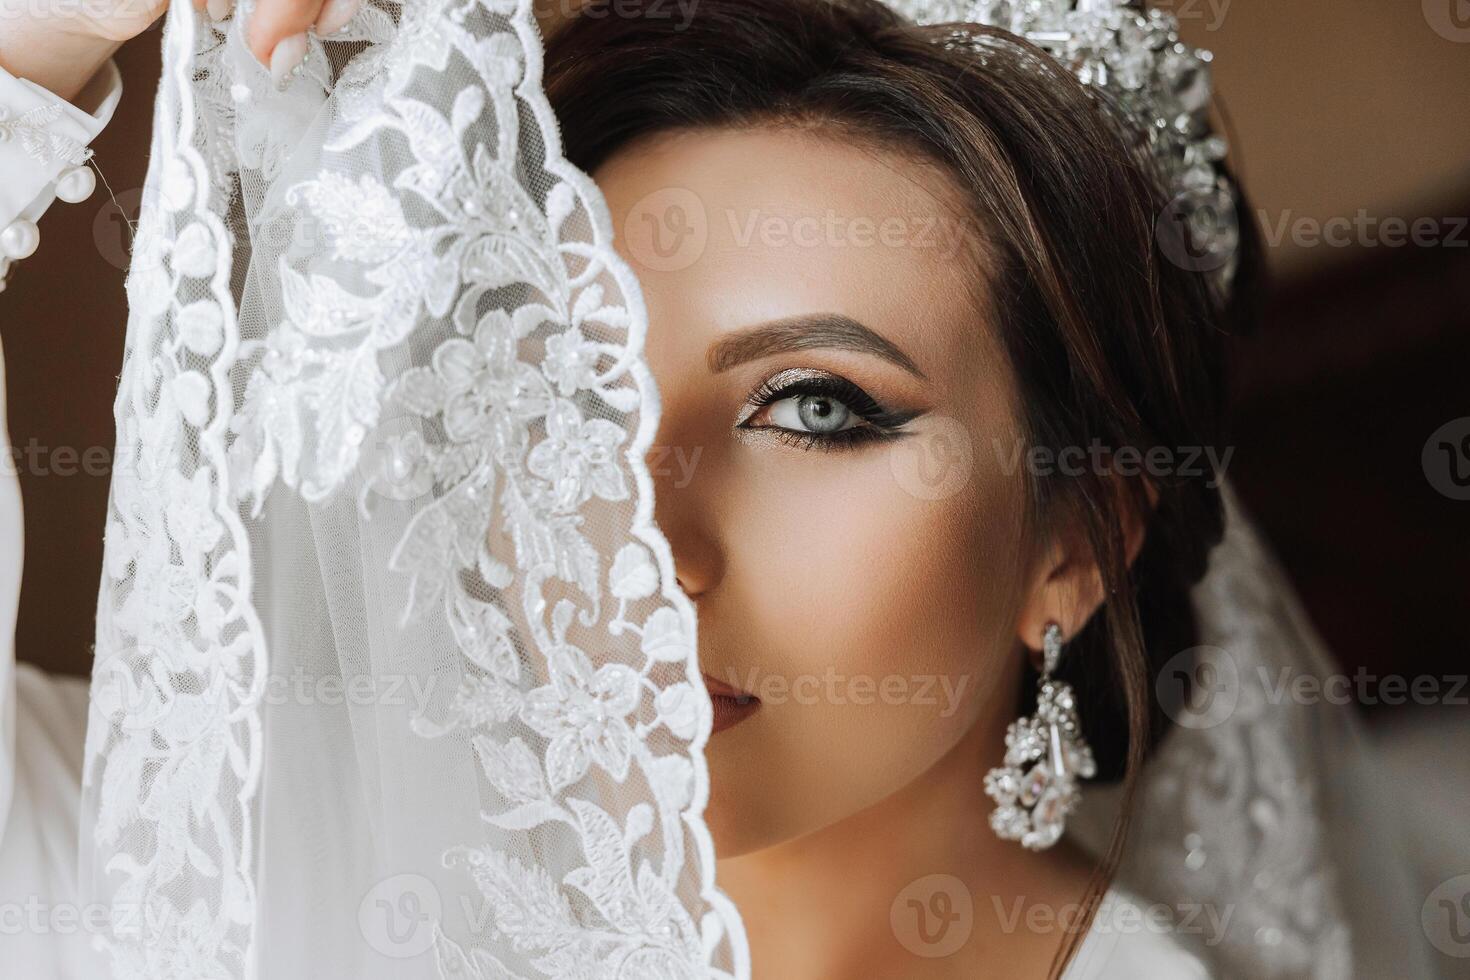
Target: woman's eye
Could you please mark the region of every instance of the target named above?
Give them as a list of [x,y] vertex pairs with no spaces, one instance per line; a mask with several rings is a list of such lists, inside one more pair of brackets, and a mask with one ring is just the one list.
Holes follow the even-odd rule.
[[846,405],[836,398],[824,395],[804,394],[780,399],[770,403],[768,417],[772,425],[795,431],[822,434],[837,432],[859,424],[858,416]]
[[737,424],[737,428],[749,430],[769,430],[769,434],[784,443],[806,449],[817,448],[826,450],[852,448],[875,441],[900,438],[903,424],[922,414],[922,410],[891,410],[881,405],[856,384],[844,378],[823,373],[791,371],[764,381],[749,398],[750,409]]

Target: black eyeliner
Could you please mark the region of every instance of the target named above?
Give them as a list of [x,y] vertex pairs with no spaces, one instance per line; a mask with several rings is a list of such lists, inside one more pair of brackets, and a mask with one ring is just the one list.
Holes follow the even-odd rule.
[[[736,427],[752,431],[769,430],[784,443],[801,447],[829,449],[847,448],[874,441],[894,439],[906,435],[897,428],[922,414],[922,410],[891,410],[882,406],[860,387],[848,379],[833,375],[804,373],[793,380],[782,382],[781,378],[795,372],[780,373],[764,380],[747,400],[755,408],[740,419]],[[780,426],[751,426],[746,423],[759,409],[785,399],[806,395],[827,397],[840,402],[865,424],[828,433],[801,432]]]

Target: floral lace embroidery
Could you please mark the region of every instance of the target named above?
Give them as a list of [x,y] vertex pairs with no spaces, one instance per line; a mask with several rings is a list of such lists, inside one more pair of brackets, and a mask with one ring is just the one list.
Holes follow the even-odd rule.
[[[300,99],[300,121],[321,109],[320,95],[256,95],[218,35],[206,29],[191,60],[197,18],[182,5],[171,10],[149,200],[129,282],[133,312],[118,408],[118,446],[138,455],[139,465],[114,477],[88,757],[98,797],[98,873],[117,881],[113,899],[143,908],[138,928],[106,937],[120,976],[157,978],[250,975],[255,931],[252,807],[259,775],[260,693],[266,654],[251,596],[250,551],[240,520],[257,518],[276,483],[315,503],[357,485],[364,515],[382,498],[415,506],[391,564],[405,584],[404,624],[442,616],[464,656],[459,691],[413,724],[425,739],[469,732],[491,800],[482,839],[464,841],[443,856],[477,885],[493,914],[490,935],[457,940],[437,933],[439,970],[454,977],[748,976],[744,936],[733,906],[713,887],[714,850],[701,816],[708,789],[702,751],[712,718],[695,660],[694,611],[675,585],[668,545],[651,522],[651,485],[643,457],[657,421],[657,397],[640,354],[647,322],[636,280],[612,250],[610,221],[595,186],[560,157],[556,125],[540,87],[540,46],[527,1],[453,0],[363,10],[349,32],[369,45],[340,67],[321,165],[283,191],[259,221],[304,214],[325,236],[305,253],[285,249],[256,288],[278,292],[280,313],[260,339],[241,340],[231,288],[230,171],[267,183],[289,168],[287,137],[252,117],[253,98]],[[403,163],[382,174],[336,171],[330,161],[377,153]],[[571,864],[522,858],[553,835],[575,843]],[[315,40],[307,75],[335,70]]]
[[1209,574],[1194,595],[1201,610],[1202,670],[1230,671],[1239,683],[1222,681],[1237,698],[1226,720],[1215,719],[1209,701],[1182,706],[1182,725],[1165,739],[1140,784],[1130,836],[1136,843],[1124,864],[1123,876],[1143,894],[1184,908],[1224,917],[1228,926],[1211,952],[1225,976],[1339,978],[1353,975],[1351,936],[1339,901],[1335,865],[1326,845],[1318,772],[1305,747],[1315,745],[1313,706],[1270,703],[1259,677],[1307,665],[1306,652],[1316,645],[1301,631],[1306,628],[1277,585],[1284,581],[1231,498],[1226,541],[1215,550]]
[[150,206],[135,243],[128,285],[131,314],[124,365],[115,405],[117,448],[105,541],[85,779],[95,792],[93,875],[104,879],[113,914],[108,936],[115,976],[123,978],[242,976],[248,961],[253,919],[252,798],[259,775],[260,726],[256,710],[264,680],[262,629],[253,605],[249,549],[226,463],[226,442],[233,403],[228,372],[239,346],[229,282],[231,239],[213,198],[209,168],[196,148],[187,74],[193,51],[192,16],[174,16],[166,36],[165,61],[172,68],[160,90],[146,201]]
[[7,107],[0,104],[0,143],[18,139],[24,152],[46,166],[58,161],[78,167],[92,156],[92,151],[82,142],[51,129],[51,124],[61,118],[63,111],[60,103],[49,103],[16,115]]

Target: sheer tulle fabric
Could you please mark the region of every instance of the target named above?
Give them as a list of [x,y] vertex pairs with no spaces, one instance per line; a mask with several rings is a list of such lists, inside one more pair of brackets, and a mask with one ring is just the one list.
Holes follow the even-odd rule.
[[[1212,552],[1206,576],[1191,593],[1199,624],[1199,648],[1179,652],[1156,677],[1156,693],[1176,723],[1143,772],[1131,816],[1129,840],[1117,880],[1173,914],[1175,937],[1196,952],[1218,977],[1266,980],[1435,976],[1432,955],[1419,926],[1421,900],[1412,890],[1403,828],[1377,774],[1377,758],[1351,705],[1292,695],[1338,672],[1301,607],[1292,588],[1227,483],[1225,540]],[[1092,787],[1070,829],[1076,839],[1100,852],[1118,814],[1119,791]]]
[[241,44],[240,17],[216,29],[183,3],[169,12],[150,173],[128,286],[132,311],[116,412],[121,466],[112,485],[88,743],[89,884],[115,910],[108,942],[116,975],[141,978],[274,976],[687,977],[748,973],[739,918],[713,887],[703,752],[712,713],[695,665],[694,611],[675,585],[667,544],[651,525],[650,481],[641,459],[656,426],[658,402],[640,353],[646,321],[636,283],[611,250],[606,208],[589,181],[559,158],[557,130],[540,89],[540,43],[526,3],[434,1],[364,6],[342,34],[312,44],[304,75],[279,92]]

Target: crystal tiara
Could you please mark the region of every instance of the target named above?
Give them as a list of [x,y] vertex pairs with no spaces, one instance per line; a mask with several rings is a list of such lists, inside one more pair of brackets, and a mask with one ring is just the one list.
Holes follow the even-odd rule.
[[[1220,164],[1227,152],[1226,140],[1211,131],[1209,119],[1211,53],[1182,43],[1174,14],[1146,8],[1140,0],[885,0],[892,9],[920,25],[968,24],[999,28],[1044,49],[1085,84],[1101,91],[1110,105],[1147,138],[1149,150],[1166,185],[1171,201],[1156,221],[1156,238],[1163,254],[1177,266],[1211,275],[1222,299],[1228,292],[1235,269],[1239,236],[1234,189]],[[996,38],[958,28],[943,38],[948,47],[969,47],[981,54]]]

